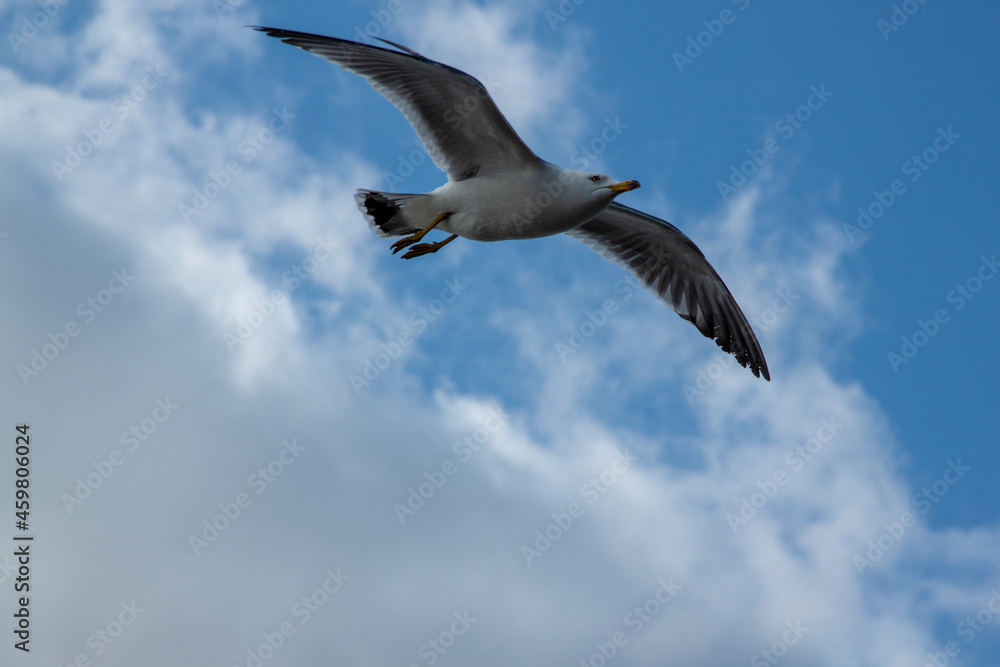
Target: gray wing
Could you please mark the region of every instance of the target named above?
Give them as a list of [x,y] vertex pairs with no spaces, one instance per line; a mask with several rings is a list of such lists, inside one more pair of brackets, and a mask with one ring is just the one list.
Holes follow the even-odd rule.
[[568,234],[582,241],[607,258],[625,267],[648,288],[683,318],[693,323],[703,335],[716,341],[723,350],[734,355],[741,365],[748,368],[758,377],[770,378],[764,355],[750,325],[727,287],[696,245],[678,229],[669,223],[626,206],[613,202],[603,213]]
[[266,27],[251,26],[255,29],[319,56],[365,78],[373,88],[396,106],[414,127],[435,164],[454,181],[464,180],[479,174],[494,174],[538,162],[539,158],[525,145],[496,106],[481,82],[462,71],[426,58],[408,48],[386,41],[404,52],[400,52],[341,39]]

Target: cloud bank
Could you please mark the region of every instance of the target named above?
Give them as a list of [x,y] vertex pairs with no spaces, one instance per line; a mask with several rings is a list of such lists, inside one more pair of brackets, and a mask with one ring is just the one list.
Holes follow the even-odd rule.
[[[8,322],[2,390],[8,420],[29,422],[35,441],[34,521],[37,527],[32,664],[227,664],[622,664],[831,664],[921,665],[952,640],[962,650],[990,626],[959,625],[992,602],[988,567],[999,545],[996,530],[928,529],[929,497],[918,503],[900,475],[893,429],[864,388],[832,374],[830,342],[849,338],[860,320],[839,225],[817,211],[807,227],[775,218],[785,191],[773,179],[748,187],[719,210],[688,225],[756,325],[776,381],[766,385],[738,367],[610,265],[567,238],[525,249],[551,261],[518,260],[518,248],[461,249],[435,266],[396,265],[354,209],[353,190],[378,182],[386,168],[351,150],[315,158],[294,130],[306,120],[278,81],[257,76],[252,92],[238,69],[257,68],[280,49],[207,5],[106,3],[57,15],[0,68],[0,159],[4,164],[3,281]],[[584,65],[571,55],[532,40],[527,11],[511,4],[444,2],[409,8],[400,40],[484,77],[496,71],[498,102],[527,137],[538,137],[561,118],[552,147],[579,142],[587,109],[573,106]],[[557,352],[589,320],[594,331],[567,356]],[[959,461],[941,468],[943,488],[962,483]],[[465,38],[434,49],[460,23]],[[369,132],[358,117],[346,119],[347,132]],[[7,7],[7,23],[29,9]]]

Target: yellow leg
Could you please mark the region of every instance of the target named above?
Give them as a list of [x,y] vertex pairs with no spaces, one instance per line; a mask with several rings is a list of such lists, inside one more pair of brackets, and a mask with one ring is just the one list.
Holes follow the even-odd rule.
[[432,223],[425,228],[401,239],[397,241],[391,246],[392,252],[394,254],[407,247],[419,241],[431,230],[450,215],[450,213],[443,213],[438,215]]
[[409,259],[436,252],[442,247],[457,238],[458,234],[453,234],[445,240],[439,242],[418,244],[412,247],[407,253],[403,255],[403,259]]

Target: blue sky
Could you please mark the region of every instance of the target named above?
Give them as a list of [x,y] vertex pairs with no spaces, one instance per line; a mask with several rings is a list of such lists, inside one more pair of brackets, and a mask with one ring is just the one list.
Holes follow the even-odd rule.
[[[922,665],[946,655],[950,664],[992,665],[999,648],[1000,549],[994,336],[1000,325],[998,202],[998,9],[986,3],[716,3],[476,2],[472,0],[271,4],[158,1],[144,4],[11,2],[1,5],[0,103],[3,218],[0,241],[7,322],[0,389],[8,424],[27,421],[37,441],[32,468],[36,592],[30,664],[231,664],[314,664],[600,664],[651,664]],[[352,38],[375,32],[481,78],[517,131],[542,158],[642,182],[620,201],[671,221],[698,243],[755,325],[773,380],[757,380],[649,294],[628,285],[623,271],[569,237],[486,245],[460,239],[435,255],[404,262],[368,230],[351,197],[357,187],[423,192],[444,182],[400,113],[355,76],[243,26],[258,24]],[[576,352],[563,359],[557,350],[610,299],[613,309]],[[8,564],[0,558],[4,613],[15,605]],[[12,498],[14,472],[4,464],[0,494]],[[876,215],[859,237],[858,208]]]

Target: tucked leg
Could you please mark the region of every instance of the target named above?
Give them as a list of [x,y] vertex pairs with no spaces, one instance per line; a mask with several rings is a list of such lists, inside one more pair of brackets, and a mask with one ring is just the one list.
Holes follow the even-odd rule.
[[402,256],[403,259],[409,259],[436,252],[441,248],[459,236],[457,234],[453,234],[449,237],[442,241],[431,243],[424,243],[413,246],[407,253]]
[[436,217],[432,223],[423,229],[407,236],[397,241],[391,246],[393,255],[401,250],[419,241],[431,230],[450,215],[450,213],[441,213]]

